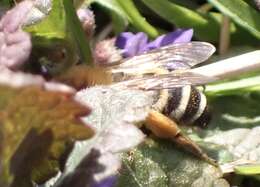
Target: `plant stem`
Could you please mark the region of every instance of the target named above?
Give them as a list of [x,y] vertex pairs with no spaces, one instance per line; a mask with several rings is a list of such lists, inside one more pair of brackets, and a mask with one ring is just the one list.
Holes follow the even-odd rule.
[[222,17],[222,22],[220,34],[219,50],[219,54],[222,55],[226,54],[229,48],[230,42],[230,18],[224,15]]
[[94,60],[93,59],[89,42],[85,35],[82,27],[75,10],[72,0],[63,0],[64,7],[66,15],[66,22],[68,29],[72,32],[72,36],[76,41],[76,45],[77,43],[80,53],[80,54],[84,62],[88,65],[93,65]]

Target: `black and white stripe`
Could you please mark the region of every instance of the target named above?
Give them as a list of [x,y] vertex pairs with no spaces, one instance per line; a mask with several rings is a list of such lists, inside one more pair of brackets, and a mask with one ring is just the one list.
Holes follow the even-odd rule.
[[210,113],[207,105],[207,101],[205,95],[199,91],[199,90],[192,86],[183,86],[185,87],[180,87],[173,89],[169,91],[169,96],[167,104],[164,109],[164,113],[179,122],[186,124],[196,124],[200,126],[204,126],[208,124],[210,119]]

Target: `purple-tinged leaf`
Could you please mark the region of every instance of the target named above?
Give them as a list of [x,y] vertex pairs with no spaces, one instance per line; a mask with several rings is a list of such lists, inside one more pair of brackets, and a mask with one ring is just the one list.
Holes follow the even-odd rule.
[[[54,92],[46,90],[45,83],[41,78],[12,72],[8,69],[5,71],[10,71],[9,78],[9,82],[18,81],[23,82],[24,78],[38,79],[29,86],[30,81],[26,87],[13,88],[8,85],[0,84],[0,90],[1,94],[0,101],[0,120],[1,126],[0,131],[1,135],[0,158],[0,186],[8,186],[11,182],[13,186],[31,186],[29,183],[33,181],[36,183],[42,183],[58,172],[58,170],[63,168],[63,164],[60,159],[66,159],[67,154],[70,150],[73,140],[85,140],[93,136],[93,130],[80,120],[80,116],[87,116],[90,112],[89,108],[75,101],[73,93],[61,92],[56,91]],[[0,74],[4,78],[6,74],[3,70]]]
[[68,86],[68,85],[57,82],[46,82],[44,83],[44,87],[46,90],[53,91],[58,91],[68,93],[74,93],[77,91],[72,87]]
[[29,1],[27,0],[18,4],[12,9],[7,12],[2,18],[0,22],[0,31],[5,32],[11,33],[15,32],[20,29],[23,24],[25,21],[26,17],[32,8],[33,6],[33,1]]
[[115,175],[121,166],[121,165],[120,161],[118,157],[109,153],[100,153],[100,151],[95,149],[91,149],[88,155],[87,155],[81,160],[79,164],[73,171],[73,172],[68,173],[65,177],[56,184],[55,183],[55,187],[71,187],[69,186],[78,187],[88,186],[93,187],[112,187],[116,181],[116,179]]
[[58,91],[67,93],[71,93],[71,94],[75,92],[75,89],[64,84],[63,84],[56,82],[48,82],[43,79],[44,78],[40,76],[27,73],[19,72],[14,72],[2,66],[0,66],[0,84],[14,88],[19,88],[29,86],[36,86],[42,88],[46,89],[44,90],[54,91]]
[[30,74],[26,74],[22,72],[13,72],[10,70],[4,67],[1,67],[0,72],[0,84],[3,85],[9,86],[14,88],[18,88],[28,86],[33,86],[38,85],[42,86],[44,83],[44,79],[40,76],[38,76]]
[[116,127],[113,126],[108,128],[106,131],[102,132],[100,136],[102,137],[101,141],[99,142],[98,143],[96,147],[105,152],[110,152],[114,153],[123,152],[129,150],[137,145],[144,140],[145,136],[141,131],[132,124],[128,124],[126,123],[124,124],[120,124],[116,125]]
[[19,69],[23,64],[29,57],[31,50],[32,46],[29,34],[26,33],[21,30],[21,26],[22,26],[28,13],[32,9],[33,3],[32,1],[23,1],[16,6],[5,14],[0,21],[0,65],[4,66],[10,69],[15,70]]
[[0,65],[2,65],[10,69],[15,70],[19,69],[29,57],[31,50],[32,46],[29,34],[26,33],[20,30],[15,32],[10,33],[6,32],[1,32],[0,30]]
[[[121,162],[116,153],[119,153],[127,151],[143,142],[145,135],[135,126],[140,122],[144,121],[153,102],[153,93],[136,90],[127,90],[115,89],[104,86],[98,86],[79,91],[76,95],[76,99],[81,103],[86,104],[92,108],[92,114],[81,119],[88,124],[91,124],[93,129],[95,129],[96,135],[89,141],[82,141],[76,143],[72,152],[66,163],[65,171],[58,180],[55,186],[65,186],[65,184],[76,186],[79,182],[82,187],[92,181],[94,182],[91,184],[107,184],[106,179],[108,183],[113,182],[106,178],[108,177],[117,175]],[[96,155],[95,158],[99,164],[86,158],[92,157],[94,158],[93,154]],[[88,163],[84,161],[88,159]],[[90,176],[91,180],[87,180]],[[86,164],[83,168],[84,162]],[[102,167],[99,166],[100,163]]]

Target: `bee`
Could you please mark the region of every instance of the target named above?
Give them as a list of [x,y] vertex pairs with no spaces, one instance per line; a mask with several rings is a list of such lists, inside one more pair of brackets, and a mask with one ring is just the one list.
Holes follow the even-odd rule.
[[215,51],[215,47],[207,42],[195,42],[171,44],[160,48],[155,49],[139,55],[106,65],[106,66],[112,74],[114,80],[112,86],[122,88],[139,89],[147,91],[158,91],[158,99],[153,105],[146,119],[145,126],[153,132],[157,137],[171,139],[181,145],[184,145],[187,149],[210,163],[216,165],[215,161],[207,156],[192,140],[183,135],[177,124],[196,124],[204,128],[209,123],[210,117],[209,106],[208,108],[206,97],[202,92],[198,90],[195,86],[202,85],[215,80],[214,78],[202,75],[189,71],[192,67],[206,61]]
[[215,51],[215,47],[209,43],[203,42],[190,42],[188,43],[178,43],[162,47],[134,57],[126,59],[121,63],[114,65],[112,63],[112,72],[117,79],[118,82],[113,85],[115,86],[119,86],[138,89],[149,90],[162,90],[158,101],[154,104],[153,109],[161,112],[179,123],[186,124],[196,124],[202,127],[206,126],[210,120],[210,115],[209,108],[207,104],[206,96],[199,90],[194,85],[202,85],[213,80],[213,77],[206,77],[202,75],[196,74],[186,71],[188,69],[208,59]]

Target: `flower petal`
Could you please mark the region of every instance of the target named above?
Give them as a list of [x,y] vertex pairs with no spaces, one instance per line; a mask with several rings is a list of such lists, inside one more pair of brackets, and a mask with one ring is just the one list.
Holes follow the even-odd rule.
[[166,35],[162,35],[158,37],[154,40],[155,41],[149,42],[146,46],[145,51],[147,51],[158,48],[163,45],[161,45],[161,44],[163,40],[163,39],[165,36]]
[[117,37],[115,45],[120,49],[122,49],[123,56],[125,57],[129,57],[134,56],[141,53],[145,50],[147,42],[148,42],[148,38],[146,34],[142,32],[140,32],[136,34],[134,34],[130,32],[125,32],[123,33],[122,33]]
[[185,30],[181,29],[178,29],[174,32],[172,32],[166,35],[163,40],[162,42],[162,46],[168,45],[172,43],[181,43],[190,42],[192,38],[193,34],[193,29],[189,29]]
[[163,35],[162,35],[158,37],[153,41],[149,43],[148,44],[145,50],[147,51],[158,48],[162,46],[163,46],[175,43],[190,42],[193,34],[193,29],[189,29],[185,30],[181,29],[177,29],[176,31]]
[[130,32],[123,32],[122,34],[121,32],[119,36],[117,36],[115,44],[118,48],[123,49],[124,49],[128,40],[132,37],[134,37],[134,34]]

